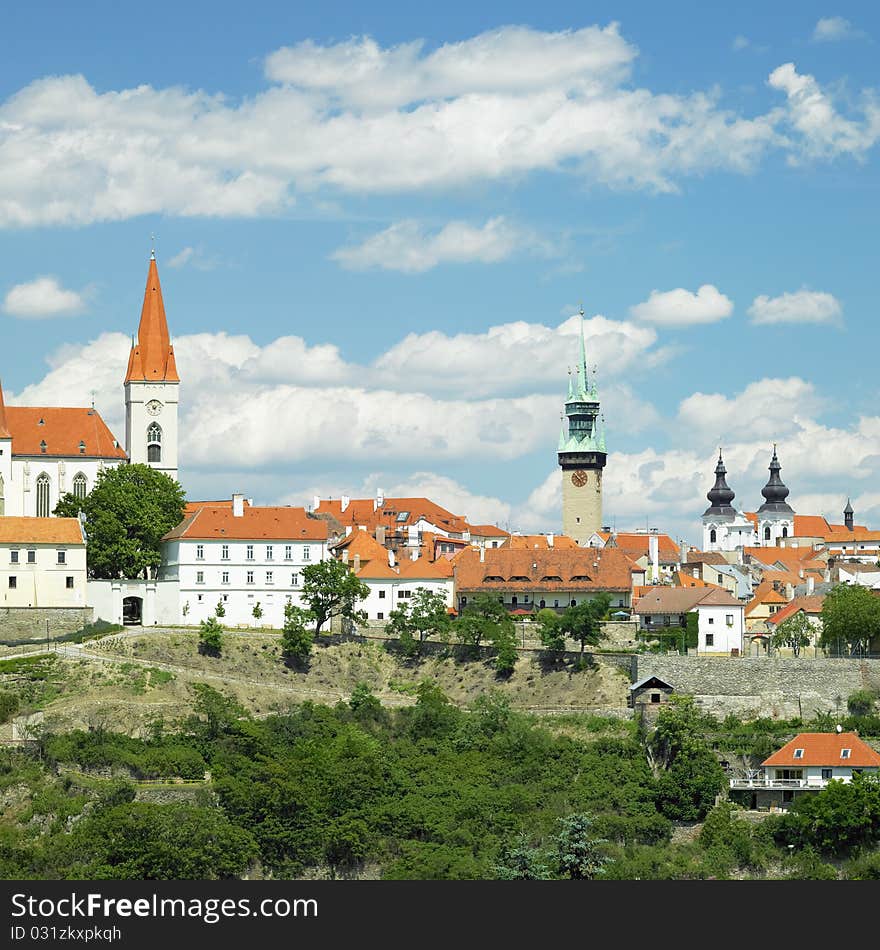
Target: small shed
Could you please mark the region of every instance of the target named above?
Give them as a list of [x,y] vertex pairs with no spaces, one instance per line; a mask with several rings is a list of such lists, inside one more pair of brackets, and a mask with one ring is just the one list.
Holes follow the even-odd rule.
[[671,695],[675,690],[674,686],[656,675],[650,675],[629,686],[630,694],[629,705],[634,708],[638,706],[654,706],[667,704]]

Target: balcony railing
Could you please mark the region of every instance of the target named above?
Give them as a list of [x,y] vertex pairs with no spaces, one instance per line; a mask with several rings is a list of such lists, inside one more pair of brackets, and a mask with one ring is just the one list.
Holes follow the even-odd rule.
[[[735,790],[746,789],[777,789],[781,790],[798,789],[811,789],[820,790],[826,787],[830,779],[817,778],[803,779],[778,779],[759,776],[752,778],[730,778],[730,788]],[[835,780],[849,781],[848,777],[839,777]]]

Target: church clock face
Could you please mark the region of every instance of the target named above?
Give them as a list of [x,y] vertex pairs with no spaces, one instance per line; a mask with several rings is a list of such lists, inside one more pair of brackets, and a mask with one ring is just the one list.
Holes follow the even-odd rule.
[[160,401],[152,398],[145,406],[146,410],[150,415],[155,416],[159,415],[162,409],[162,405]]
[[588,478],[587,473],[582,470],[576,470],[571,476],[571,481],[574,486],[578,488],[582,487],[587,484]]

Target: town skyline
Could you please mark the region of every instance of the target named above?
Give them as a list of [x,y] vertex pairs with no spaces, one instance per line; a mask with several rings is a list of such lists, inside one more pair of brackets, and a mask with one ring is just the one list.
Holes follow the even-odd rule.
[[[314,496],[424,495],[471,520],[526,532],[560,530],[561,483],[554,449],[584,306],[588,364],[596,367],[608,442],[602,521],[622,531],[651,526],[696,545],[720,444],[738,509],[755,510],[775,442],[793,509],[839,522],[848,497],[860,524],[880,521],[880,427],[873,370],[870,275],[860,262],[869,232],[878,121],[870,59],[877,14],[806,4],[785,23],[759,21],[756,10],[695,25],[715,53],[677,62],[667,42],[687,5],[675,7],[662,31],[648,14],[597,9],[588,19],[559,4],[542,14],[467,15],[393,23],[390,10],[361,17],[341,8],[324,24],[277,14],[244,36],[222,75],[198,58],[187,68],[174,43],[165,69],[147,62],[154,22],[124,67],[98,51],[26,59],[26,48],[0,69],[0,145],[10,176],[0,190],[0,236],[6,264],[0,294],[0,316],[6,341],[0,372],[8,405],[94,405],[121,439],[125,361],[137,323],[152,233],[181,377],[181,480],[191,498],[225,497],[240,490],[260,504],[309,504]],[[255,118],[274,110],[299,158],[229,149]],[[374,130],[395,122],[405,134],[433,135],[430,161],[382,152]],[[28,179],[28,160],[49,149],[74,199],[61,208],[50,186]],[[493,165],[484,151],[455,152],[479,114],[497,137]],[[332,146],[339,117],[350,125],[344,160]],[[533,122],[528,140],[517,142],[513,105]],[[212,132],[198,157],[184,146],[190,131]],[[192,36],[197,22],[183,14],[179,36]],[[610,121],[625,123],[620,137],[605,133]],[[355,86],[345,68],[364,72]],[[638,134],[643,122],[659,141]]]

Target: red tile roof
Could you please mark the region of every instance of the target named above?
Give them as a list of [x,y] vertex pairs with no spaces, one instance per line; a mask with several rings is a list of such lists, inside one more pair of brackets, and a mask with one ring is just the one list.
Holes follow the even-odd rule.
[[131,349],[125,382],[146,380],[151,381],[179,382],[173,348],[171,344],[156,262],[150,259],[145,294],[136,342]]
[[236,517],[230,507],[211,507],[203,506],[185,517],[183,521],[163,537],[163,541],[178,540],[274,540],[281,541],[328,540],[328,526],[326,521],[312,517],[302,508],[292,507],[245,507],[241,516]]
[[[597,531],[607,546],[609,539],[613,537],[618,548],[631,557],[637,558],[649,555],[649,538],[653,535],[633,532],[624,532],[618,533]],[[661,562],[676,563],[680,560],[680,550],[678,546],[668,534],[654,534],[658,539],[658,557]]]
[[742,603],[725,590],[720,588],[691,588],[658,586],[649,588],[649,592],[640,597],[634,610],[638,613],[647,615],[668,613],[673,614],[686,613],[700,605],[715,606],[732,606],[743,607]]
[[[505,545],[515,549],[551,549],[548,535],[511,535]],[[552,549],[573,549],[578,547],[577,541],[565,535],[554,535]]]
[[[6,424],[11,434],[13,456],[81,457],[85,458],[126,459],[127,455],[96,410],[84,408],[32,407],[7,406],[6,411]],[[41,443],[46,443],[44,453]]]
[[68,544],[83,545],[84,541],[80,523],[77,518],[51,517],[47,518],[8,516],[0,516],[0,543],[9,544]]
[[11,438],[11,433],[8,428],[5,411],[5,407],[2,388],[2,384],[0,384],[0,439],[6,439]]
[[825,594],[814,594],[795,598],[779,611],[766,621],[774,627],[789,617],[802,610],[807,614],[817,615],[821,613],[822,608],[825,598]]
[[631,571],[634,563],[622,552],[614,548],[603,549],[578,547],[571,549],[516,549],[505,546],[485,549],[485,559],[481,562],[479,549],[467,548],[453,559],[457,590],[507,590],[518,591],[549,590],[594,592],[607,591],[631,591]]
[[[761,766],[794,766],[831,767],[835,766],[870,767],[880,767],[880,755],[869,746],[855,733],[838,733],[804,733],[797,736],[765,760]],[[850,755],[845,759],[841,757],[841,749],[850,749]],[[795,758],[795,749],[804,749],[801,757]]]

